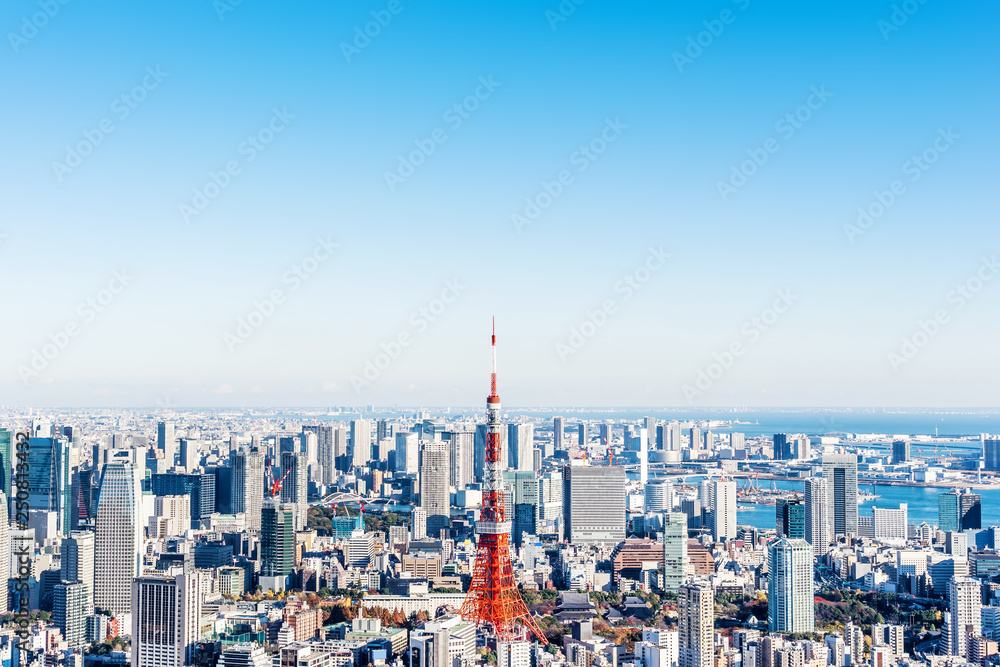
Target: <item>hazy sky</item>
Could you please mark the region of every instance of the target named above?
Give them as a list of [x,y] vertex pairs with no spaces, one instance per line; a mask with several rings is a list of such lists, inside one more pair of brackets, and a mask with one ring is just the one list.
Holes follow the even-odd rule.
[[13,405],[481,405],[488,391],[490,317],[497,316],[501,396],[507,405],[825,405],[996,406],[1000,286],[995,267],[1000,6],[969,2],[583,2],[420,2],[266,3],[230,0],[133,4],[11,0],[0,9],[3,149],[0,153],[0,254],[5,325],[0,331],[0,402]]

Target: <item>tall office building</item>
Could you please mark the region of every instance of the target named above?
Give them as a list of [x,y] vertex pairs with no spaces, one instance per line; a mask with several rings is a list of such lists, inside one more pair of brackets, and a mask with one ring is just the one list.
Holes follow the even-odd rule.
[[806,504],[802,498],[797,496],[792,498],[778,499],[775,506],[776,510],[776,526],[779,538],[785,537],[799,539],[805,539],[806,529]]
[[143,540],[143,528],[140,517],[142,497],[141,485],[142,469],[136,458],[136,450],[111,450],[101,478],[95,526],[94,604],[114,614],[130,613],[132,600],[131,582],[134,577],[140,574]]
[[70,649],[76,649],[86,646],[86,633],[87,617],[93,613],[90,603],[90,592],[82,582],[61,581],[54,586],[53,593],[53,608],[52,621],[61,632]]
[[711,492],[712,526],[712,537],[715,542],[725,542],[736,538],[737,501],[736,500],[737,486],[735,481],[714,480],[710,487]]
[[132,585],[132,667],[180,667],[193,663],[195,645],[200,640],[201,602],[201,575],[197,571],[172,577],[143,576],[135,579]]
[[62,539],[61,548],[61,566],[60,579],[64,582],[78,582],[84,584],[87,594],[87,609],[84,617],[93,613],[94,599],[95,547],[95,534],[88,531],[72,531],[68,537]]
[[506,641],[497,643],[496,653],[497,657],[496,667],[532,667],[534,661],[531,658],[532,646],[530,642],[526,641]]
[[687,579],[686,572],[688,565],[687,547],[688,535],[688,522],[686,513],[666,512],[663,517],[664,571],[664,576],[662,586],[663,590],[673,593],[677,593],[679,588]]
[[449,482],[450,470],[448,458],[448,444],[442,441],[426,442],[421,451],[420,488],[420,506],[426,513],[428,534],[436,538],[440,530],[450,526],[450,495]]
[[769,588],[768,603],[770,632],[780,632],[789,633],[814,631],[813,570],[813,549],[805,540],[782,538],[769,546]]
[[449,458],[450,474],[449,479],[450,485],[459,490],[463,489],[475,481],[474,470],[474,433],[469,431],[456,431],[448,434]]
[[416,475],[419,471],[419,460],[418,439],[416,433],[410,432],[397,432],[395,435],[395,460],[396,472]]
[[965,491],[954,490],[950,492],[939,494],[939,529],[943,531],[959,531],[973,529],[977,530],[981,529],[981,495]]
[[701,449],[702,443],[702,438],[701,429],[696,426],[692,426],[689,430],[689,445],[691,450],[696,451]]
[[[7,582],[10,577],[11,556],[10,531],[10,523],[8,517],[8,509],[9,505],[7,495],[2,491],[0,491],[0,582]],[[0,585],[0,611],[4,611],[9,608],[8,601],[8,585]]]
[[565,449],[564,436],[565,432],[564,425],[564,419],[560,416],[555,416],[553,419],[553,436],[554,450],[559,451]]
[[603,445],[610,446],[611,442],[610,441],[611,435],[612,425],[606,422],[599,424],[599,431],[600,443]]
[[646,512],[659,512],[670,511],[673,507],[672,499],[673,491],[673,487],[671,483],[664,479],[655,479],[648,482],[644,485],[644,508]]
[[890,539],[907,540],[908,512],[906,503],[901,503],[897,509],[873,507],[873,516],[872,520],[873,534],[874,539],[886,540]]
[[[176,454],[177,450],[174,427],[174,423],[161,421],[157,425],[157,448],[164,453],[164,457],[167,468],[172,467],[175,463]],[[95,457],[95,467],[99,469],[101,465],[97,465]]]
[[[533,459],[534,437],[533,433],[534,425],[529,423],[508,424],[508,465],[511,469],[530,472],[533,468]],[[580,426],[585,429],[585,424]]]
[[666,444],[665,448],[671,451],[681,451],[683,448],[683,433],[681,424],[676,421],[671,421],[666,425],[667,433],[665,436]]
[[566,537],[571,543],[613,545],[625,540],[625,518],[626,476],[624,468],[617,466],[598,467],[586,466],[564,466],[563,471],[563,528]]
[[906,440],[897,440],[892,443],[892,463],[897,464],[904,463],[910,460],[910,442]]
[[235,452],[231,453],[232,481],[230,500],[232,512],[236,514],[242,513],[246,515],[246,525],[249,530],[260,531],[261,511],[264,494],[265,462],[263,454],[257,450]]
[[364,419],[350,421],[350,436],[351,460],[356,472],[359,469],[367,466],[372,457],[371,444],[371,424],[370,420]]
[[277,590],[284,587],[284,580],[295,571],[295,541],[297,504],[291,503],[284,503],[272,497],[263,503],[261,522],[261,539],[260,544],[261,562],[260,577],[268,579],[260,584],[265,589]]
[[658,421],[656,418],[647,416],[643,418],[643,426],[646,430],[650,443],[650,449],[662,449],[659,442],[657,441]]
[[316,437],[316,460],[320,473],[318,477],[321,484],[326,485],[332,484],[336,481],[334,445],[334,427],[330,424],[315,424],[302,426],[303,433],[314,433]]
[[411,536],[412,540],[424,540],[427,536],[427,514],[421,507],[414,507],[411,513]]
[[714,590],[712,584],[705,580],[696,580],[679,586],[678,594],[679,667],[713,667],[714,661]]
[[188,495],[191,499],[191,511],[192,527],[198,528],[202,520],[208,520],[212,514],[216,512],[215,503],[216,492],[215,485],[216,479],[215,475],[206,473],[172,474],[151,474],[151,489],[154,496]]
[[307,522],[308,508],[307,496],[308,488],[306,454],[299,452],[283,452],[281,456],[281,475],[284,480],[281,490],[281,500],[285,503],[295,503],[298,508],[296,514],[296,530],[301,530],[305,528]]
[[812,545],[814,555],[822,556],[831,542],[830,533],[831,523],[828,505],[828,497],[826,480],[822,478],[806,478],[805,483],[805,539]]
[[577,437],[578,447],[585,450],[589,444],[589,437],[587,424],[583,422],[579,422],[577,429]]
[[949,582],[948,595],[950,618],[946,620],[946,626],[943,630],[943,635],[947,635],[947,642],[945,648],[946,653],[950,655],[965,656],[966,652],[968,635],[977,636],[981,634],[981,584],[979,580],[971,577],[959,576],[953,576]]
[[28,504],[32,512],[55,512],[57,517],[57,530],[62,536],[70,532],[72,522],[70,444],[68,439],[45,437],[43,438],[30,438],[29,443],[30,448],[27,455],[29,493]]
[[12,472],[14,466],[15,438],[13,433],[9,430],[0,428],[0,492],[10,498]]
[[376,441],[380,442],[390,436],[390,429],[388,421],[384,419],[376,420]]
[[200,468],[201,462],[201,458],[200,451],[201,441],[197,439],[187,438],[179,438],[179,465],[184,468],[186,473],[193,473]]
[[846,645],[845,647],[847,656],[851,666],[860,666],[864,661],[864,649],[865,645],[863,627],[853,624],[849,620],[845,626]]
[[823,456],[823,476],[827,483],[827,494],[829,509],[831,513],[832,539],[842,536],[858,533],[858,510],[857,457],[853,454],[833,454]]
[[773,460],[788,460],[794,458],[791,454],[787,434],[781,433],[777,433],[773,435]]
[[984,467],[985,470],[992,471],[1000,471],[1000,439],[992,438],[987,438],[981,435]]
[[639,460],[639,480],[640,484],[645,485],[648,480],[649,444],[648,434],[645,428],[640,429],[639,438],[638,456]]

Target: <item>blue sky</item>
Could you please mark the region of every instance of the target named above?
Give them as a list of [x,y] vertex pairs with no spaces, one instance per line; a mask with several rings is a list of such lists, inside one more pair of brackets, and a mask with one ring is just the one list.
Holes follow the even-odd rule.
[[[0,331],[0,402],[11,405],[479,405],[487,392],[489,321],[497,316],[502,397],[509,405],[997,406],[995,332],[1000,322],[1000,281],[987,280],[959,307],[954,288],[990,274],[996,243],[998,8],[986,3],[896,3],[859,2],[809,6],[792,2],[607,3],[557,3],[256,3],[188,2],[103,6],[13,1],[0,10],[4,145],[0,158],[0,253],[6,273],[0,288],[9,324]],[[866,230],[851,226],[895,182],[901,191]],[[435,148],[392,189],[385,177],[421,145]],[[762,163],[723,199],[718,185],[755,154]],[[237,326],[277,290],[281,302],[242,338]],[[756,326],[783,289],[795,297],[765,330]],[[546,205],[519,231],[511,217],[531,210],[527,199]],[[915,172],[905,163],[925,151],[936,160]],[[182,212],[207,190],[214,197],[196,214]],[[615,287],[631,275],[649,278],[632,291]],[[62,166],[80,144],[86,154],[75,167]],[[650,248],[671,257],[649,270]],[[103,292],[122,269],[128,284]],[[87,299],[108,302],[90,316]],[[590,318],[603,324],[574,337]],[[781,119],[799,113],[793,133]]]

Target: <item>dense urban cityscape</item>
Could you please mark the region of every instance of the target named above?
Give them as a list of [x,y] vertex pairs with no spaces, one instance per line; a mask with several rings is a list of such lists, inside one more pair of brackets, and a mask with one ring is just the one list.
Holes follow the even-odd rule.
[[[493,336],[493,370],[485,415],[418,410],[371,418],[346,408],[294,413],[258,410],[91,410],[6,414],[0,434],[0,514],[0,570],[7,568],[7,630],[0,638],[0,657],[7,665],[100,665],[230,667],[469,667],[491,663],[506,667],[822,667],[997,664],[1000,635],[1000,525],[984,526],[982,494],[998,487],[1000,438],[841,433],[746,436],[737,421],[667,419],[549,420],[504,414],[499,397]],[[937,521],[911,521],[906,503],[859,512],[859,505],[880,496],[861,492],[858,481],[939,489]],[[747,506],[773,507],[771,525],[749,525],[739,520]],[[777,481],[801,483],[802,493],[779,490]]]

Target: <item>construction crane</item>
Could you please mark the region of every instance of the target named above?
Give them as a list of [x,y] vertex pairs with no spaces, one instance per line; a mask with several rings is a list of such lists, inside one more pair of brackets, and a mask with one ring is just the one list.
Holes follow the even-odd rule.
[[283,483],[291,471],[291,466],[280,479],[274,479],[272,471],[272,467],[268,459],[265,466],[266,470],[265,475],[265,485],[268,498],[273,498],[280,495]]

